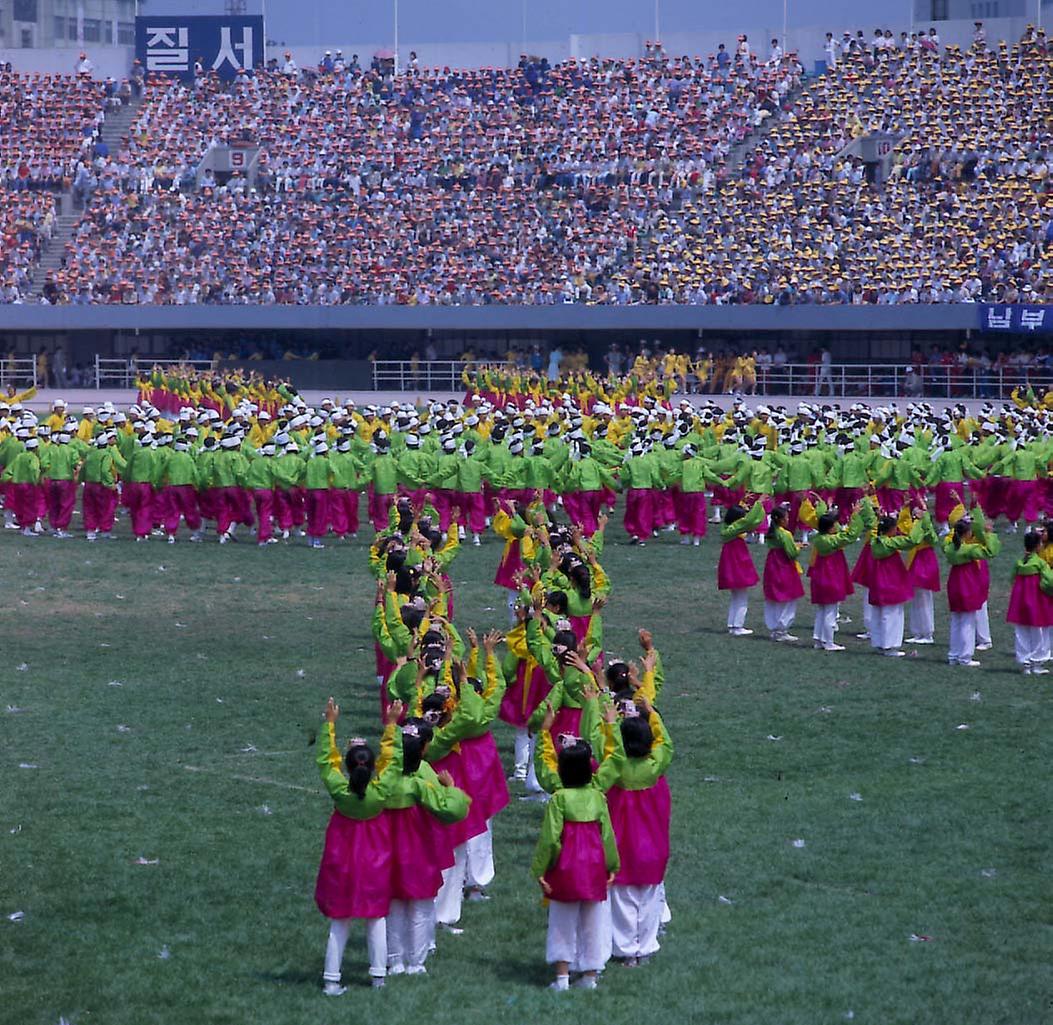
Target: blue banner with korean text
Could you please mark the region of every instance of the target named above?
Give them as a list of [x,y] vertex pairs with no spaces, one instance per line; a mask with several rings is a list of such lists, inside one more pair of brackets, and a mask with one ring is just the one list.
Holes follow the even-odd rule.
[[1016,304],[983,304],[978,307],[980,320],[979,326],[981,331],[987,332],[1042,333],[1053,332],[1053,306],[1028,305]]
[[170,74],[191,80],[196,73],[208,74],[213,72],[225,79],[232,79],[240,72],[250,73],[264,65],[264,32],[262,16],[174,16],[136,17],[136,55],[149,75]]

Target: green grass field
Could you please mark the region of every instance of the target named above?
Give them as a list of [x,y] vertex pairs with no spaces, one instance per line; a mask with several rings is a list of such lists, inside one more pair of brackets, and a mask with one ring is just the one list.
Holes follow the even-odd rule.
[[[1022,1025],[1053,1021],[1049,765],[1053,684],[1015,672],[1004,614],[1015,538],[992,569],[994,648],[975,671],[945,666],[946,602],[939,596],[938,644],[917,658],[882,660],[853,638],[843,655],[812,652],[810,607],[798,609],[799,650],[724,634],[725,603],[715,590],[716,543],[685,549],[668,539],[634,550],[613,526],[604,562],[616,587],[606,614],[608,651],[636,655],[635,627],[651,627],[668,667],[662,708],[675,745],[673,858],[667,881],[673,920],[656,959],[636,972],[610,966],[597,993],[550,994],[543,960],[545,916],[527,871],[541,807],[513,800],[494,828],[498,875],[488,904],[465,905],[464,936],[441,936],[426,979],[393,978],[383,992],[366,989],[362,932],[353,932],[344,970],[354,987],[338,1001],[319,993],[326,925],[312,903],[313,884],[329,809],[306,739],[330,693],[344,706],[340,736],[378,731],[369,621],[373,592],[363,543],[316,552],[297,546],[130,544],[90,544],[0,534],[0,788],[0,1022],[10,1025],[192,1023],[316,1023],[320,1022],[541,1023],[569,1013],[577,1025],[696,1022],[772,1025],[958,1023]],[[502,595],[491,584],[499,546],[463,549],[452,570],[459,624],[480,627],[506,622]],[[507,754],[511,731],[498,724],[497,740]],[[858,597],[846,609],[859,627]],[[749,624],[761,624],[759,594]]]

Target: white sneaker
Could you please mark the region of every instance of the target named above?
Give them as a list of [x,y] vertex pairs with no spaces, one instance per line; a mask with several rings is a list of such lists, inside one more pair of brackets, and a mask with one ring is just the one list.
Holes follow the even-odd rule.
[[978,643],[974,646],[976,651],[986,651],[992,649],[992,642],[987,642],[985,643]]
[[915,645],[932,645],[934,642],[932,638],[911,637],[906,639],[905,643]]
[[22,536],[29,537],[36,537],[36,534],[31,528],[27,527],[21,530]]
[[949,661],[948,665],[961,667],[974,668],[980,667],[980,662],[976,660],[970,660],[966,661]]
[[92,542],[97,541],[97,533],[94,531],[90,531],[86,533],[86,540]]
[[176,539],[175,535],[168,535],[167,540],[167,544],[176,544]]
[[881,654],[886,657],[895,657],[893,658],[905,657],[905,652],[901,650],[887,649],[882,649]]
[[799,638],[786,632],[781,632],[774,635],[774,640],[781,643],[792,643],[797,641]]
[[309,547],[316,549],[325,549],[325,544],[319,539],[311,539]]
[[555,981],[549,984],[548,989],[556,991],[569,991],[569,976],[558,976]]
[[406,968],[405,974],[408,976],[418,976],[427,974],[426,966],[422,965],[411,965]]
[[451,935],[463,935],[464,929],[449,923],[439,923],[440,927],[446,932]]
[[396,976],[405,974],[406,970],[402,962],[394,962],[388,966],[387,971],[388,976]]
[[201,531],[195,531],[191,536],[189,540],[192,542],[198,543],[203,541],[203,537]]
[[282,530],[282,540],[288,541],[290,535],[289,530]]
[[863,640],[870,640],[870,632],[863,632],[855,635],[856,639]]
[[701,539],[697,537],[696,536],[693,540],[693,546],[695,547],[699,547]]
[[228,543],[229,539],[228,535],[225,533],[219,536],[219,543],[222,545]]
[[1034,675],[1046,675],[1050,673],[1050,670],[1044,667],[1040,666],[1033,666],[1031,669],[1031,673]]
[[750,636],[754,633],[752,630],[744,627],[738,627],[734,628],[730,628],[729,633],[733,636]]
[[341,996],[345,994],[348,988],[336,982],[326,982],[323,988],[324,995],[334,997]]
[[473,540],[472,542],[474,546],[481,546],[481,541],[479,534],[473,534]]
[[831,652],[843,651],[846,650],[844,646],[839,645],[835,643],[832,643],[827,645],[822,645],[823,650]]
[[595,976],[582,976],[573,984],[575,989],[593,990],[597,989],[597,980]]

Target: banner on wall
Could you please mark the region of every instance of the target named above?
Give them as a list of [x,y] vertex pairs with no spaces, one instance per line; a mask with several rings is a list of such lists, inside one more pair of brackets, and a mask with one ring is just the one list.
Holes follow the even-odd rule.
[[1053,332],[1053,307],[1037,305],[982,304],[978,307],[980,320],[979,326],[981,331],[987,332],[1042,333]]
[[250,72],[265,65],[263,16],[176,16],[148,16],[136,18],[136,55],[149,75],[169,74],[188,79],[194,78],[195,63],[200,62],[203,73],[214,72],[224,79],[232,79],[241,71]]

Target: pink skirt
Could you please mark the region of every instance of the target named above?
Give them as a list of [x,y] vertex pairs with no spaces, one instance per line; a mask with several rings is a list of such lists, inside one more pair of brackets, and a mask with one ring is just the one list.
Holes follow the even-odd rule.
[[912,585],[916,590],[921,589],[937,592],[941,590],[939,563],[935,550],[930,546],[926,546],[916,552],[908,568],[908,572]]
[[851,581],[864,587],[868,587],[872,568],[874,561],[869,540],[864,543],[851,573]]
[[510,798],[497,746],[491,733],[487,732],[481,736],[460,741],[461,758],[467,791],[472,798],[469,817],[477,816],[484,823],[481,832],[485,831],[487,822],[508,805]]
[[529,718],[551,690],[551,686],[543,670],[537,665],[533,670],[528,684],[525,680],[526,664],[525,660],[520,660],[517,666],[515,677],[504,693],[499,712],[499,719],[517,728],[526,728]]
[[789,558],[785,552],[777,548],[769,548],[764,569],[763,590],[764,598],[769,601],[782,603],[797,600],[805,594],[797,562]]
[[650,788],[643,790],[626,790],[616,785],[608,793],[607,800],[620,858],[621,867],[614,881],[619,885],[657,885],[663,881],[670,854],[670,834],[671,800],[668,783],[664,775]]
[[1041,590],[1039,574],[1014,577],[1006,618],[1007,622],[1022,626],[1039,627],[1053,626],[1053,598]]
[[603,902],[607,897],[607,872],[600,825],[598,821],[580,823],[565,821],[563,826],[560,851],[556,863],[545,872],[544,877],[551,889],[548,897],[554,901],[568,903],[582,901]]
[[718,590],[739,590],[751,588],[760,581],[748,547],[743,537],[737,537],[722,545],[717,571]]
[[947,584],[948,605],[951,612],[965,613],[978,611],[987,600],[989,592],[989,574],[985,572],[987,560],[976,560],[963,564],[952,566],[948,575]]
[[519,539],[514,539],[506,546],[506,550],[503,554],[495,575],[494,583],[510,590],[518,590],[519,585],[516,580],[516,575],[522,571],[523,565],[521,554],[521,543]]
[[436,896],[442,884],[442,870],[454,864],[452,849],[438,832],[439,823],[421,806],[416,804],[404,809],[390,809],[384,813],[391,822],[391,898],[401,900],[430,900]]
[[872,558],[870,571],[868,600],[871,605],[881,607],[903,604],[912,600],[914,588],[899,552],[893,552],[890,556],[880,559]]
[[934,519],[939,523],[946,523],[951,513],[958,503],[957,494],[964,495],[964,483],[960,482],[939,482],[935,488]]
[[441,853],[440,858],[443,862],[440,867],[446,869],[454,864],[453,849],[486,830],[485,819],[480,820],[475,808],[474,798],[461,754],[457,751],[452,751],[432,764],[433,769],[437,774],[447,770],[453,778],[455,785],[464,791],[473,799],[466,817],[454,823],[443,823],[429,814],[429,819],[436,833],[436,851]]
[[837,603],[854,593],[854,589],[844,550],[837,550],[825,556],[818,556],[807,572],[810,579],[810,600],[813,605],[828,605]]
[[327,827],[324,848],[315,888],[315,901],[322,914],[332,919],[357,918],[378,918],[387,916],[392,893],[392,850],[391,821],[387,812],[366,820],[351,819],[334,810]]

